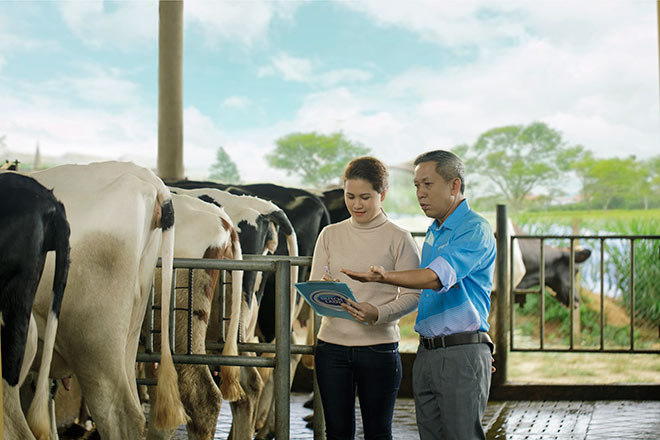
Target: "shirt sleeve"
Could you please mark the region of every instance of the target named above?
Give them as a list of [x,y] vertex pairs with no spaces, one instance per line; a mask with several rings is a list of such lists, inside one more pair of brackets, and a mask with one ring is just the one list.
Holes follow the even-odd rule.
[[439,250],[435,259],[431,261],[427,267],[435,272],[443,286],[436,292],[443,293],[449,290],[454,284],[470,275],[473,271],[481,265],[484,259],[488,255],[489,247],[494,239],[492,231],[482,225],[479,225],[466,231],[462,231],[454,238],[450,244]]
[[[379,316],[374,325],[383,324],[396,321],[414,311],[417,307],[420,295],[420,289],[398,288],[398,297],[393,301],[378,307]],[[419,268],[420,260],[418,248],[410,233],[405,233],[402,238],[396,258],[394,270],[410,270]]]

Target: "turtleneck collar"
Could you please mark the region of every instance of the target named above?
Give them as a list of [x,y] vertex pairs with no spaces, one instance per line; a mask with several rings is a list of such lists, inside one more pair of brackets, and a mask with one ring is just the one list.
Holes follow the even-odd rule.
[[352,217],[349,218],[349,223],[354,227],[360,229],[373,229],[382,225],[387,221],[387,216],[382,209],[380,211],[373,219],[366,223],[359,223]]

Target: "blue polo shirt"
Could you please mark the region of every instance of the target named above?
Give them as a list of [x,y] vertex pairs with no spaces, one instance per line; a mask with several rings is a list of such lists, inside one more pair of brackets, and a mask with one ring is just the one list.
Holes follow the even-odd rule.
[[440,225],[435,220],[428,228],[422,251],[420,268],[430,268],[437,274],[442,286],[441,290],[424,289],[420,295],[415,331],[426,338],[476,330],[489,331],[488,318],[496,252],[496,244],[493,232],[487,220],[470,209],[467,200],[463,200],[451,215]]

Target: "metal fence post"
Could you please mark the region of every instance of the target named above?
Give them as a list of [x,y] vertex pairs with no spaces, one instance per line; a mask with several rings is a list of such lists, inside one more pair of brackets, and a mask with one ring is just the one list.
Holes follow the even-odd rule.
[[509,297],[511,294],[509,283],[508,270],[509,253],[508,226],[507,209],[506,205],[497,205],[497,221],[496,219],[497,249],[496,263],[498,292],[497,299],[496,334],[496,351],[494,355],[497,371],[493,376],[493,387],[502,386],[507,380],[508,335],[509,317]]
[[290,419],[290,364],[291,360],[290,345],[291,340],[290,317],[290,267],[290,261],[279,260],[276,264],[276,358],[274,376],[275,406],[275,436],[278,440],[283,439],[289,439]]

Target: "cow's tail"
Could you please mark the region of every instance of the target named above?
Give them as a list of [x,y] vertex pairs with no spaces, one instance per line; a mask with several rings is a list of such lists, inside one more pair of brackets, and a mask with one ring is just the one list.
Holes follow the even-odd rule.
[[[239,323],[241,315],[243,275],[243,271],[239,270],[233,270],[232,275],[231,314],[229,328],[226,335],[224,348],[222,354],[226,356],[238,356],[238,339]],[[245,393],[239,381],[240,367],[235,366],[221,365],[221,384],[220,388],[224,400],[231,402],[243,399],[245,398]],[[242,260],[242,252],[236,235],[233,251],[235,260]]]
[[41,362],[39,369],[35,395],[27,412],[27,422],[37,440],[50,439],[51,429],[49,403],[49,376],[60,311],[68,274],[70,249],[69,240],[70,230],[63,205],[58,203],[51,223],[55,242],[55,269],[51,304],[47,319]]
[[188,422],[188,418],[181,401],[178,387],[177,374],[173,363],[169,338],[169,322],[173,268],[174,236],[174,211],[169,191],[164,190],[158,194],[161,208],[161,217],[160,226],[162,230],[161,256],[162,264],[161,309],[161,357],[160,364],[157,370],[157,396],[155,408],[155,426],[161,430],[170,430]]

